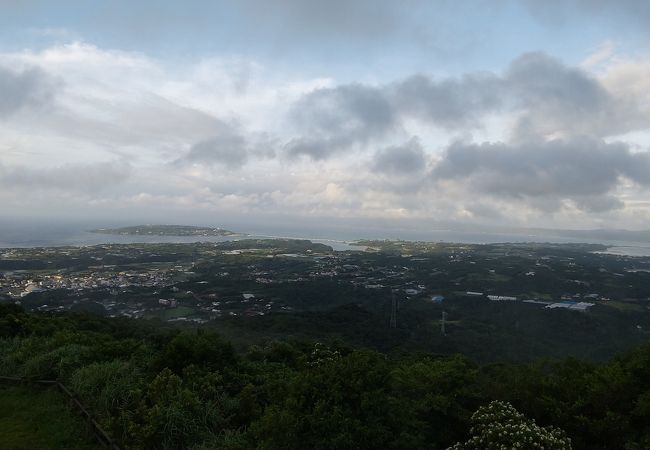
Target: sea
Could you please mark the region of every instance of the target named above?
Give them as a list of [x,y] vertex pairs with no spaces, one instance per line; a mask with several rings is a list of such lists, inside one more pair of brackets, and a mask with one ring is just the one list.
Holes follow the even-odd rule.
[[639,242],[587,239],[552,235],[552,231],[547,234],[519,234],[454,230],[450,229],[416,229],[348,228],[318,229],[313,227],[295,228],[275,225],[268,228],[256,226],[229,228],[241,234],[234,236],[148,236],[114,235],[93,233],[89,230],[107,226],[106,224],[80,223],[12,222],[0,222],[0,248],[22,248],[68,246],[88,246],[105,244],[164,243],[220,242],[251,238],[284,238],[307,239],[328,245],[338,251],[349,250],[359,250],[363,248],[352,244],[358,239],[381,239],[478,244],[507,243],[584,243],[605,245],[608,249],[597,252],[618,255],[645,257],[650,256],[650,242]]

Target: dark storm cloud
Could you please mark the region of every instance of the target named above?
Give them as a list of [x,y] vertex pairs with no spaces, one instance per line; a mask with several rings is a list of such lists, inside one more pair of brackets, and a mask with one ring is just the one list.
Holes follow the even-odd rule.
[[36,68],[25,69],[21,71],[17,71],[0,66],[0,118],[8,116],[24,108],[31,107],[37,107],[49,103],[53,98],[57,85],[45,72],[40,69]]
[[114,187],[114,186],[127,180],[131,173],[131,168],[128,164],[121,162],[107,162],[94,164],[78,165],[67,165],[45,169],[41,168],[37,169],[28,167],[14,167],[6,168],[0,165],[0,185],[5,188],[33,190],[58,190],[79,193],[93,193]]
[[178,162],[187,163],[217,164],[229,168],[234,169],[242,167],[248,161],[248,146],[246,141],[242,136],[235,134],[226,134],[201,141],[193,145],[187,154]]
[[444,128],[457,129],[467,126],[477,126],[482,115],[486,112],[497,110],[502,106],[505,93],[503,83],[496,75],[488,73],[470,75],[457,79],[434,80],[422,75],[414,76],[388,87],[394,108],[402,113],[433,123]]
[[372,164],[373,170],[389,175],[411,175],[421,173],[426,167],[426,160],[424,151],[419,141],[415,137],[409,141],[401,145],[388,147],[376,153]]
[[346,134],[351,133],[361,138],[365,138],[375,133],[384,131],[392,125],[395,119],[393,109],[386,95],[382,90],[357,84],[352,84],[332,88],[320,89],[307,94],[296,103],[293,113],[294,120],[309,131],[317,133],[335,134]]
[[396,125],[395,110],[384,90],[358,84],[351,84],[332,88],[318,89],[304,96],[293,105],[290,117],[294,124],[304,133],[305,137],[296,138],[287,144],[286,149],[290,155],[308,155],[315,159],[323,159],[356,143],[364,143],[371,139],[381,138]]
[[308,138],[295,138],[286,143],[284,147],[285,152],[290,156],[307,156],[315,160],[323,160],[329,158],[332,154],[349,147],[355,143],[353,136],[336,136],[334,137]]
[[514,144],[471,144],[455,143],[449,147],[443,158],[433,171],[434,178],[439,181],[450,180],[458,181],[473,191],[500,197],[532,200],[532,204],[542,209],[556,209],[562,199],[571,200],[578,208],[593,211],[600,211],[623,206],[612,194],[624,178],[643,186],[650,186],[650,153],[633,153],[625,143],[609,143],[593,138],[575,138],[567,140],[540,141]]
[[278,144],[276,139],[271,138],[267,133],[256,134],[248,133],[245,137],[239,128],[222,121],[215,119],[212,136],[198,141],[191,146],[188,152],[173,162],[174,165],[181,166],[191,164],[218,165],[230,169],[238,169],[242,167],[252,158],[266,159],[275,157],[275,149]]
[[566,66],[557,59],[540,52],[533,52],[521,55],[512,62],[504,78],[514,96],[528,106],[536,105],[540,102],[560,103],[576,109],[601,107],[606,105],[607,93],[598,82],[580,69]]
[[516,114],[516,124],[513,131],[516,140],[525,140],[533,137],[583,135],[605,137],[647,127],[648,115],[630,101],[616,98],[605,89],[599,81],[581,69],[567,66],[557,59],[542,53],[527,53],[515,59],[503,74],[477,73],[458,78],[435,79],[422,75],[413,76],[401,81],[379,86],[352,84],[317,90],[305,95],[292,106],[291,119],[299,134],[285,146],[289,155],[307,155],[315,159],[323,159],[354,146],[380,141],[391,131],[403,129],[406,120],[415,120],[426,125],[453,132],[482,128],[486,115],[504,112]]
[[441,128],[456,130],[470,125],[477,126],[481,116],[487,112],[500,108],[502,103],[503,82],[494,75],[478,74],[461,78],[436,81],[424,76],[413,76],[403,81],[377,87],[354,84],[343,85],[333,88],[319,89],[305,95],[292,106],[291,119],[294,124],[304,135],[293,139],[285,147],[290,156],[307,155],[315,159],[323,159],[356,145],[383,138],[386,134],[399,128],[405,118],[412,117]]
[[619,105],[598,81],[580,69],[566,66],[558,60],[542,53],[528,53],[519,57],[512,62],[503,79],[509,99],[514,103],[516,108],[526,112],[519,124],[519,132],[540,134],[566,131],[569,127],[575,133],[592,133],[600,135],[604,133],[626,131],[627,114],[623,105]]

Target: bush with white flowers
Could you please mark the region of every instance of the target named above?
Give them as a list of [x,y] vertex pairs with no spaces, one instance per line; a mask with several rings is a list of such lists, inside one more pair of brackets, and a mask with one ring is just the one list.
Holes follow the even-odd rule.
[[339,351],[330,349],[327,345],[317,342],[314,347],[308,359],[307,364],[312,367],[316,367],[336,360],[340,359],[341,355]]
[[447,450],[489,450],[531,449],[554,450],[571,450],[571,441],[561,429],[550,427],[540,427],[534,421],[527,418],[507,402],[493,401],[489,405],[481,407],[471,417],[472,427],[470,431],[472,437],[464,443],[458,443]]

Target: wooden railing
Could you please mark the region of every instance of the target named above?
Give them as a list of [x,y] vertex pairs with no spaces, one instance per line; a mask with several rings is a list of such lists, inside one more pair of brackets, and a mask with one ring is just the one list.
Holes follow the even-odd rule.
[[88,424],[92,433],[103,447],[112,450],[120,450],[119,447],[102,427],[97,422],[92,416],[88,410],[67,387],[57,380],[41,380],[24,377],[14,377],[0,376],[0,382],[20,384],[32,384],[56,387],[61,392],[70,399],[70,402],[73,406],[83,417]]

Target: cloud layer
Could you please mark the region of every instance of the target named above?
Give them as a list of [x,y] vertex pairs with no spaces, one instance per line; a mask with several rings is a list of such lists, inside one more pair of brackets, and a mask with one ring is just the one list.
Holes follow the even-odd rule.
[[650,98],[647,94],[648,60],[608,60],[597,69],[569,64],[542,52],[521,54],[499,70],[468,72],[454,77],[415,73],[380,82],[339,82],[327,77],[308,77],[274,72],[262,64],[231,59],[203,59],[180,69],[139,53],[105,49],[79,42],[34,51],[0,52],[0,200],[5,206],[24,211],[40,209],[49,214],[62,208],[148,211],[210,211],[216,214],[289,214],[306,217],[435,218],[533,224],[545,219],[562,226],[572,223],[642,224],[650,215],[643,201],[650,186]]

